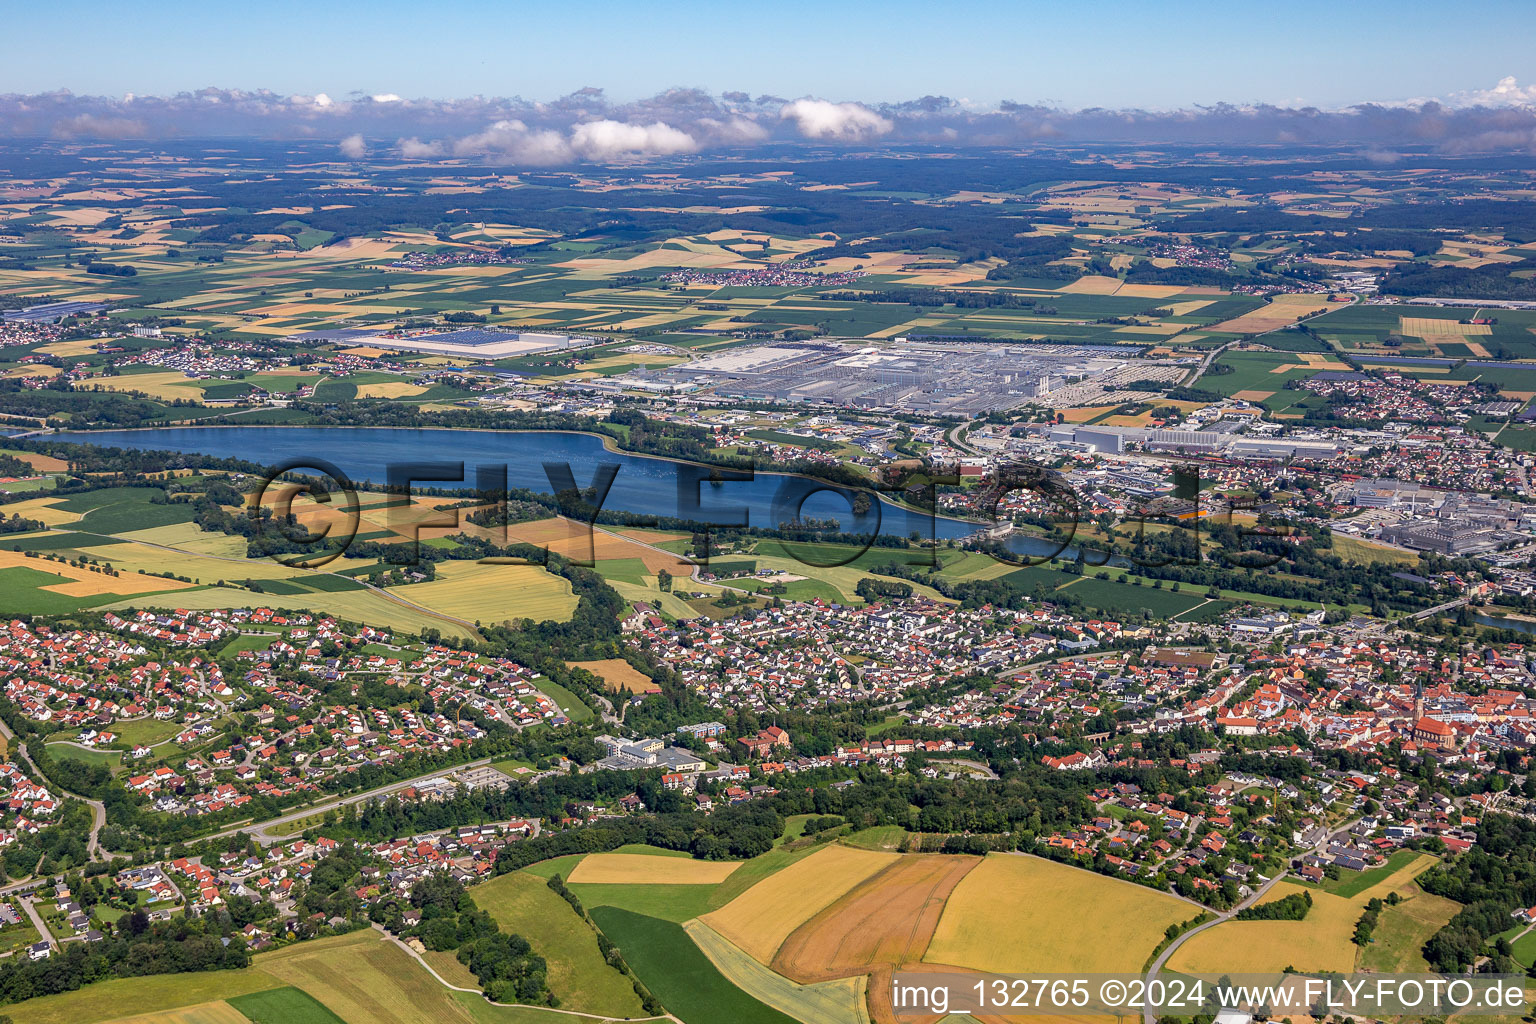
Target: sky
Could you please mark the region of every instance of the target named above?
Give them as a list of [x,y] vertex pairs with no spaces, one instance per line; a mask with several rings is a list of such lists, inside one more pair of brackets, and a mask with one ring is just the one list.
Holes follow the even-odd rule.
[[0,66],[0,95],[66,90],[85,95],[165,95],[207,87],[342,97],[357,93],[423,98],[493,96],[548,100],[593,86],[615,101],[630,101],[676,87],[872,103],[941,95],[982,107],[1005,101],[1075,109],[1098,107],[1162,110],[1225,102],[1335,108],[1366,101],[1401,101],[1481,90],[1510,75],[1525,85],[1536,80],[1536,3],[1340,0],[1275,3],[1096,0],[1092,2],[914,2],[903,0],[841,5],[784,0],[773,2],[520,3],[513,0],[262,0],[258,2],[31,0],[5,5],[6,55]]

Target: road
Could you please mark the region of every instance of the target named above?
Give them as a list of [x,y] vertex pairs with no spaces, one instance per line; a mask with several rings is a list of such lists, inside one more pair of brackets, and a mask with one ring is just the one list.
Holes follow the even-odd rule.
[[1189,377],[1179,382],[1183,386],[1192,386],[1208,369],[1212,362],[1232,345],[1240,343],[1239,341],[1230,341],[1208,352]]
[[1000,777],[988,766],[980,762],[968,759],[952,758],[931,758],[930,763],[934,765],[954,765],[974,770],[989,780],[996,780]]
[[60,947],[45,923],[34,907],[32,901],[27,894],[19,895],[18,901],[42,939],[47,941],[52,948],[56,950]]
[[238,833],[247,833],[260,844],[268,846],[293,838],[289,835],[271,835],[269,829],[322,814],[333,809],[361,802],[433,779],[453,774],[466,769],[489,765],[493,759],[488,757],[432,772],[358,793],[312,805],[263,821],[229,828],[204,837],[200,840],[225,838]]
[[[1180,935],[1158,956],[1145,975],[1148,985],[1156,977],[1176,951],[1190,938],[1212,927],[1230,920],[1240,911],[1258,902],[1272,887],[1285,878],[1287,871],[1279,871],[1248,897],[1224,912],[1219,912],[1217,917]],[[1361,820],[1357,818],[1343,824],[1336,829],[1328,830],[1322,839],[1311,848],[1298,856],[1320,853],[1326,849],[1333,836],[1341,832],[1346,832]],[[1156,1024],[1157,1015],[1154,1008],[1148,1007],[1143,1010],[1143,1024]]]
[[974,456],[983,455],[980,451],[966,441],[959,439],[959,431],[968,430],[970,423],[956,425],[948,429],[944,434],[946,443],[962,453]]

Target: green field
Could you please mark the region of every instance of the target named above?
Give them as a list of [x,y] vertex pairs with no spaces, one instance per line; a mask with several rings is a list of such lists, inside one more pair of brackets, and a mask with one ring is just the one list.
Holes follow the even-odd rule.
[[492,915],[503,929],[524,936],[548,963],[548,985],[561,1001],[561,1008],[613,1016],[639,1016],[643,1011],[627,977],[604,962],[594,932],[563,898],[550,889],[542,877],[515,870],[470,889],[478,905]]
[[573,884],[569,886],[589,909],[600,906],[616,907],[655,918],[680,923],[708,912],[711,908],[711,898],[715,887],[708,885],[632,884]]
[[121,1017],[208,1002],[281,987],[282,982],[258,969],[246,969],[149,976],[103,981],[72,992],[39,997],[6,1007],[6,1013],[17,1024],[95,1024]]
[[1397,851],[1380,866],[1361,872],[1344,871],[1338,879],[1325,880],[1321,885],[1324,890],[1345,898],[1351,898],[1390,876],[1395,872],[1413,861],[1418,855],[1414,850],[1402,849]]
[[1461,905],[1450,900],[1417,891],[1397,905],[1383,907],[1372,936],[1372,942],[1360,950],[1358,968],[1386,972],[1428,972],[1431,968],[1422,955],[1423,945],[1461,909]]
[[594,716],[593,710],[571,691],[545,677],[538,677],[534,685],[553,700],[574,724],[591,720]]
[[604,905],[591,910],[593,919],[620,951],[637,975],[670,1012],[688,1024],[797,1024],[795,1019],[758,1001],[728,980],[699,948],[679,924]]
[[230,999],[226,1001],[255,1024],[344,1024],[341,1018],[305,992],[291,986],[252,993]]

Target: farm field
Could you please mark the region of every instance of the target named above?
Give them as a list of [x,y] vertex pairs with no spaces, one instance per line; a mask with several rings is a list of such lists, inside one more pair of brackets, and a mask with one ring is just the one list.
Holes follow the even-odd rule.
[[341,1019],[311,996],[297,988],[286,987],[235,997],[226,1003],[254,1024],[340,1024]]
[[157,608],[201,610],[249,606],[308,611],[332,615],[338,618],[417,633],[426,628],[435,628],[445,635],[470,640],[476,635],[470,627],[397,602],[384,595],[368,591],[340,593],[260,594],[234,588],[212,586],[180,591],[164,596],[153,595],[115,602],[101,606],[107,610],[142,608]]
[[1395,906],[1384,907],[1374,931],[1372,943],[1360,950],[1357,960],[1357,969],[1401,973],[1428,972],[1431,968],[1421,953],[1423,945],[1461,909],[1461,905],[1451,900],[1425,893],[1412,886],[1404,901]]
[[[252,1020],[229,1002],[215,1001],[179,1008],[118,1018],[111,1024],[251,1024]],[[293,1024],[332,1024],[340,1020],[319,1007],[326,1016],[293,1019]],[[268,1019],[259,1024],[288,1024]]]
[[796,1019],[761,1002],[727,979],[680,925],[614,907],[602,906],[591,909],[593,920],[618,947],[641,980],[670,1011],[687,1024],[796,1024]]
[[1351,941],[1355,925],[1369,900],[1393,892],[1413,893],[1412,880],[1435,864],[1435,857],[1420,853],[1379,881],[1346,896],[1304,887],[1284,880],[1271,889],[1263,902],[1270,902],[1295,892],[1311,891],[1314,903],[1303,921],[1228,921],[1190,938],[1171,958],[1168,967],[1176,971],[1278,972],[1289,966],[1302,971],[1325,970],[1347,972],[1355,968],[1357,948]]
[[450,992],[409,956],[371,928],[339,937],[311,941],[260,955],[256,960],[262,971],[309,994],[349,1024],[438,1024],[469,1021],[468,1014],[450,998]]
[[586,907],[613,906],[651,917],[681,923],[705,914],[711,909],[716,886],[693,884],[585,884],[571,882],[570,887]]
[[548,962],[548,985],[560,1000],[562,1008],[604,1015],[621,1016],[641,1016],[641,1006],[627,978],[603,961],[595,933],[564,899],[549,888],[544,878],[522,871],[512,871],[470,889],[478,905],[492,915],[504,930],[523,935]]
[[566,880],[572,883],[651,885],[715,885],[722,882],[741,866],[740,862],[698,860],[691,858],[619,853],[604,853],[587,855]]
[[753,998],[800,1021],[847,1022],[851,1024],[868,1024],[869,1018],[866,1000],[866,978],[862,975],[834,979],[811,984],[798,983],[763,965],[702,922],[695,920],[682,925],[686,933],[724,976]]
[[[1024,855],[990,854],[961,880],[945,904],[924,961],[999,973],[1138,971],[1169,925],[1184,921],[1200,913],[1196,906],[1165,893],[1054,862]],[[999,935],[1035,937],[1035,941],[999,943]]]
[[868,878],[895,862],[897,855],[829,845],[766,878],[721,908],[700,919],[728,940],[764,964],[770,963],[781,944],[794,930]]
[[200,1005],[249,993],[279,988],[284,982],[258,968],[149,976],[103,981],[71,992],[38,997],[6,1008],[6,1013],[18,1024],[96,1024],[125,1016],[160,1013],[167,1010]]
[[435,580],[391,588],[392,593],[403,599],[449,616],[466,620],[496,623],[525,618],[564,621],[574,612],[577,602],[568,582],[539,566],[525,565],[488,564],[466,561],[437,562]]
[[659,688],[654,682],[623,659],[617,658],[594,661],[574,662],[568,663],[571,667],[582,668],[598,676],[610,685],[615,692],[625,692],[633,694],[641,694],[651,692],[659,692]]
[[796,981],[811,982],[865,973],[874,967],[892,967],[922,959],[948,899],[967,874],[982,862],[980,858],[944,855],[906,855],[864,881],[795,930],[779,948],[771,963],[775,970]]

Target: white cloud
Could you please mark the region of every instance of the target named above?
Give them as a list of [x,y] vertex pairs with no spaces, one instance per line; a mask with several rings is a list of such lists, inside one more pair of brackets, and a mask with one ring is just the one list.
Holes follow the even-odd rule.
[[442,144],[436,141],[426,142],[414,137],[398,139],[396,147],[402,157],[406,159],[423,159],[441,156],[444,152]]
[[803,98],[787,104],[780,111],[781,119],[794,121],[801,135],[807,138],[854,142],[869,140],[890,133],[894,126],[891,121],[865,106],[852,102],[838,103],[812,98]]
[[522,120],[511,119],[496,122],[483,131],[457,140],[452,147],[456,155],[490,155],[506,157],[516,162],[532,165],[545,166],[570,162],[572,155],[570,147],[558,132],[539,129],[530,129]]
[[1536,85],[1521,87],[1514,76],[1507,76],[1500,79],[1492,89],[1472,90],[1457,93],[1448,98],[1451,105],[1462,107],[1474,106],[1497,107],[1527,107],[1536,106]]
[[704,118],[699,121],[697,126],[710,141],[721,144],[750,145],[765,141],[769,136],[768,130],[751,118],[739,116],[733,116],[724,121],[712,118]]
[[129,118],[102,116],[86,113],[58,123],[54,126],[54,134],[61,137],[71,138],[79,136],[106,139],[144,138],[149,132],[144,122]]
[[384,93],[382,94],[375,94],[371,96],[372,101],[376,103],[395,103],[403,101],[401,96],[391,93]]
[[596,161],[631,159],[696,152],[698,145],[692,136],[663,122],[641,125],[604,119],[577,124],[571,132],[571,148],[583,158]]
[[341,140],[338,147],[342,156],[350,160],[356,160],[361,159],[367,155],[367,147],[363,136],[359,133],[355,133]]

